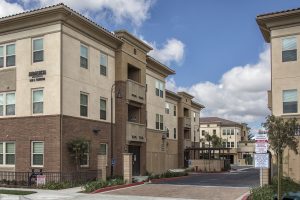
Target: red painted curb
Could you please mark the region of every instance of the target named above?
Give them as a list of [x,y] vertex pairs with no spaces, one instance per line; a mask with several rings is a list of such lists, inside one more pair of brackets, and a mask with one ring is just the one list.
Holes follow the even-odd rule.
[[165,178],[155,179],[151,179],[152,184],[153,183],[156,183],[169,180],[174,180],[184,178],[189,176],[181,176],[179,177],[175,177]]
[[91,194],[99,193],[113,190],[124,188],[135,186],[144,184],[144,182],[136,182],[138,183],[134,183],[125,185],[121,185],[111,186],[103,188],[101,188],[92,192]]
[[241,199],[243,200],[247,200],[249,196],[248,194],[246,195]]

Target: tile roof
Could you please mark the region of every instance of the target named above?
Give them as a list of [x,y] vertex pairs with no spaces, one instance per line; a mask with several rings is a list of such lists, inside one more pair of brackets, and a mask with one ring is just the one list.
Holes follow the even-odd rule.
[[214,123],[221,123],[219,124],[227,126],[232,125],[241,125],[240,123],[225,119],[217,117],[202,117],[200,118],[200,122],[201,124]]
[[258,17],[262,17],[272,15],[285,13],[297,11],[300,11],[300,8],[293,8],[295,9],[290,9],[279,11],[267,13],[261,14],[256,16]]
[[58,3],[60,4],[57,4],[45,7],[29,10],[24,12],[18,13],[11,15],[5,16],[0,18],[0,21],[3,21],[7,19],[24,15],[30,14],[36,12],[42,11],[53,8],[59,7],[63,7],[68,10],[69,10],[85,20],[86,20],[90,23],[101,29],[110,35],[118,40],[122,40],[121,38],[117,36],[112,32],[105,28],[101,26],[95,22],[88,18],[76,11],[69,7],[63,3]]

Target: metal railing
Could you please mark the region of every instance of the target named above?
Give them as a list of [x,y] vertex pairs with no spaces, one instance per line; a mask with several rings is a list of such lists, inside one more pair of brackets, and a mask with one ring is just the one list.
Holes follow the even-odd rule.
[[101,177],[101,170],[88,170],[90,171],[68,172],[50,172],[38,171],[32,172],[34,171],[28,172],[18,172],[0,171],[0,185],[3,186],[5,185],[10,186],[14,185],[23,186],[33,186],[37,183],[36,182],[37,175],[44,175],[46,183],[53,182],[59,183],[60,182],[81,183],[85,183],[89,181],[95,180],[99,177]]

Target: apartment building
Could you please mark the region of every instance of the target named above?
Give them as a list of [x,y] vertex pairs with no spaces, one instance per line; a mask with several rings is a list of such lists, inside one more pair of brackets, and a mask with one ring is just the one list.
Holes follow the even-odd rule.
[[[268,93],[268,106],[271,110],[273,115],[282,117],[287,119],[294,117],[300,121],[299,104],[300,79],[299,58],[299,51],[297,50],[299,46],[300,37],[299,33],[300,29],[300,9],[295,9],[259,15],[256,19],[265,41],[271,45],[271,89]],[[299,182],[300,180],[300,172],[299,168],[300,164],[300,154],[297,155],[292,151],[287,148],[284,153],[283,166],[283,170],[284,176],[288,176]],[[294,134],[299,138],[299,146],[300,144],[300,135],[299,132]]]
[[165,90],[165,79],[176,72],[147,55],[152,47],[137,38],[125,30],[110,32],[62,4],[61,4],[6,17],[0,19],[0,146],[2,147],[0,165],[0,171],[30,171],[35,168],[50,172],[60,172],[75,171],[75,166],[68,150],[68,142],[81,137],[88,142],[89,149],[85,154],[85,158],[80,164],[80,170],[98,170],[98,154],[105,155],[107,162],[107,174],[110,174],[112,162],[113,174],[123,174],[123,153],[133,153],[133,175],[140,175],[149,172],[159,173],[171,168],[179,168],[184,161],[182,150],[184,146],[178,140],[187,137],[191,138],[191,127],[196,127],[199,121],[191,122],[191,113],[195,112],[198,119],[203,106],[192,101],[193,97],[186,93],[176,94]]
[[239,164],[239,158],[240,160],[242,155],[238,156],[239,143],[246,140],[248,134],[249,128],[248,128],[246,123],[240,123],[225,119],[217,117],[201,117],[200,120],[200,131],[201,147],[208,147],[209,143],[205,139],[205,135],[207,134],[212,135],[216,135],[222,139],[222,143],[224,148],[230,148],[230,151],[226,153],[228,154],[226,155],[230,160],[232,165],[233,164]]

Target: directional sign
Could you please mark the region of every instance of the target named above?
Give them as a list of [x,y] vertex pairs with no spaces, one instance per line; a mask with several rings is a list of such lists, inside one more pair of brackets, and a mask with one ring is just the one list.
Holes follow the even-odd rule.
[[257,142],[264,142],[268,143],[268,135],[266,134],[259,134],[255,136],[256,143]]
[[265,154],[255,154],[254,156],[255,168],[269,168],[269,154],[267,153],[263,153]]

